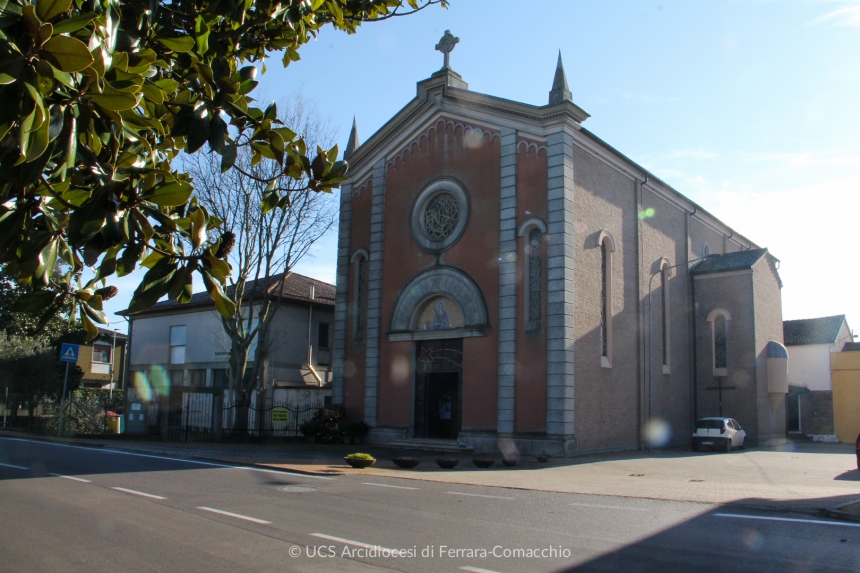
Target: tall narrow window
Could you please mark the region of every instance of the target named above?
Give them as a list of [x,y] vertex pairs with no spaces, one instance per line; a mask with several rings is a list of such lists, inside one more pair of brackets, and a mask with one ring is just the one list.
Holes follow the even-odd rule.
[[612,258],[615,247],[614,239],[608,231],[604,230],[598,234],[598,245],[600,249],[600,274],[599,278],[600,288],[600,324],[599,328],[600,356],[601,367],[612,368],[613,336],[612,316],[613,302]]
[[367,273],[367,266],[368,254],[364,249],[360,249],[352,256],[353,271],[353,340],[360,341],[364,339],[364,332],[366,323]]
[[670,374],[671,354],[671,316],[670,287],[669,279],[672,275],[671,266],[667,259],[663,259],[661,266],[661,307],[662,305],[661,320],[662,356],[663,374]]
[[607,300],[608,296],[607,287],[607,260],[608,256],[605,242],[601,242],[600,248],[601,250],[601,267],[600,282],[601,286],[600,293],[600,334],[601,356],[608,357],[608,318],[609,312],[607,306]]
[[728,348],[729,326],[731,319],[730,313],[722,309],[714,309],[708,316],[707,321],[711,324],[712,339],[713,376],[726,376],[728,369]]
[[714,325],[714,365],[715,369],[723,369],[727,368],[727,334],[726,321],[724,316],[720,315],[715,318]]
[[540,329],[542,317],[542,234],[539,229],[535,228],[529,232],[528,272],[528,320],[527,331],[535,331]]

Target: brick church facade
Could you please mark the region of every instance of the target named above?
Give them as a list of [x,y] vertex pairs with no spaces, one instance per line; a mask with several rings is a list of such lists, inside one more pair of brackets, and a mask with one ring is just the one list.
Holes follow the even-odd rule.
[[744,425],[751,442],[765,442],[785,435],[781,298],[777,259],[582,127],[589,114],[572,102],[560,58],[548,105],[534,106],[469,91],[466,82],[447,65],[417,85],[417,96],[361,146],[354,125],[347,151],[350,178],[341,188],[332,401],[344,403],[351,418],[368,422],[373,442],[435,439],[458,440],[482,452],[514,447],[522,453],[549,453],[561,455],[689,443],[694,419],[711,415],[734,417]]

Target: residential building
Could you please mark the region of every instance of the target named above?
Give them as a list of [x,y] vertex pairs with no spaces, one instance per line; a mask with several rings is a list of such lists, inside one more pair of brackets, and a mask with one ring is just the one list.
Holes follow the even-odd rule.
[[127,334],[112,330],[99,328],[99,334],[92,342],[80,345],[77,363],[83,373],[80,386],[82,387],[110,389],[112,381],[115,388],[121,388],[125,377],[125,367]]

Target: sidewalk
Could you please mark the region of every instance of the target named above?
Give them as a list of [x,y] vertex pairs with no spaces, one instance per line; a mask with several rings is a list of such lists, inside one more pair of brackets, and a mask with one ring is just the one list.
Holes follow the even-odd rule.
[[[348,475],[357,473],[374,476],[543,491],[605,495],[720,504],[738,503],[766,508],[808,512],[860,499],[860,473],[857,469],[853,445],[813,443],[789,444],[779,449],[750,449],[730,453],[696,453],[680,450],[640,451],[557,459],[542,464],[530,457],[521,459],[517,466],[504,468],[499,459],[491,469],[475,469],[468,454],[446,454],[423,451],[409,451],[373,446],[323,446],[316,444],[177,443],[35,437],[14,432],[0,431],[0,436],[42,439],[92,447],[106,447],[117,450],[245,465],[316,475]],[[379,460],[372,468],[357,471],[344,464],[343,455],[357,451],[369,452]],[[390,459],[403,455],[418,457],[423,460],[417,469],[410,470],[398,469]],[[455,470],[441,470],[433,461],[438,457],[458,457],[461,461]]]

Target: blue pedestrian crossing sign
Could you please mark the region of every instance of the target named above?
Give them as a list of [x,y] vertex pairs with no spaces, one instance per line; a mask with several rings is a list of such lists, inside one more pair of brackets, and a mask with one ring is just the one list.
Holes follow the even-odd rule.
[[63,343],[61,349],[61,356],[59,360],[69,362],[77,362],[78,358],[79,350],[79,345],[73,344]]

